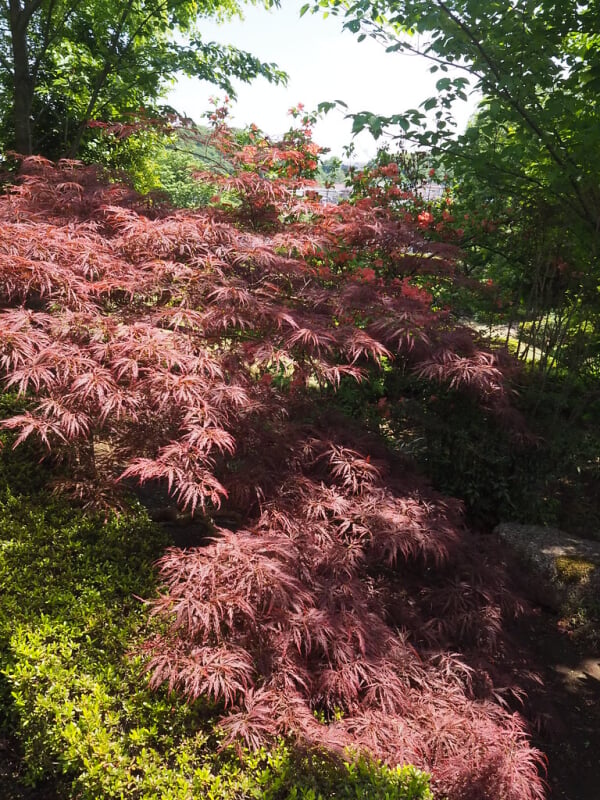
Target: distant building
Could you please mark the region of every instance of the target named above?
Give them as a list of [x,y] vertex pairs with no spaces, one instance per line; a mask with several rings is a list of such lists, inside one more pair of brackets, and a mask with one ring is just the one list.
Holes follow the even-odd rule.
[[416,188],[416,194],[426,201],[438,200],[444,196],[445,186],[440,184],[428,182]]
[[[349,200],[351,193],[351,189],[342,183],[336,183],[332,187],[316,186],[310,186],[300,187],[295,193],[301,197],[313,195],[320,195],[320,202],[324,205],[336,205],[345,200]],[[415,193],[425,201],[435,201],[440,199],[444,196],[445,186],[440,184],[428,182],[416,187]]]
[[336,205],[345,200],[349,199],[352,190],[343,183],[335,183],[332,187],[316,186],[310,186],[302,187],[297,190],[297,195],[302,196],[319,194],[321,203],[325,205]]

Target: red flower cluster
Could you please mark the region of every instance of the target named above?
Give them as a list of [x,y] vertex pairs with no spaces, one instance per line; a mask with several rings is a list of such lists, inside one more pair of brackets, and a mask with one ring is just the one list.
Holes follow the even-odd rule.
[[424,211],[419,213],[417,217],[419,227],[423,228],[427,228],[431,226],[434,221],[434,215],[429,211]]

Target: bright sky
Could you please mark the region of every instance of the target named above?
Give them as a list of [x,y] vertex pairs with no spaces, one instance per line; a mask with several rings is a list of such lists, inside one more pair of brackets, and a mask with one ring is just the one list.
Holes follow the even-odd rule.
[[[369,39],[359,43],[355,35],[343,30],[341,20],[333,16],[325,18],[308,13],[300,19],[299,12],[305,0],[283,0],[281,9],[266,10],[262,7],[248,6],[244,12],[245,19],[219,24],[210,20],[202,24],[201,31],[204,40],[233,45],[249,52],[266,62],[274,62],[289,75],[288,87],[275,87],[260,77],[250,85],[235,82],[238,99],[233,110],[233,124],[243,126],[253,122],[273,137],[290,128],[289,108],[302,102],[307,110],[313,110],[322,101],[343,100],[352,112],[367,111],[382,114],[392,114],[416,107],[435,92],[435,82],[441,76],[428,73],[429,63],[424,59],[406,54],[386,53],[382,46]],[[209,107],[209,97],[220,94],[214,86],[198,80],[181,78],[168,97],[168,103],[197,121]],[[342,112],[334,111],[316,126],[314,138],[320,145],[331,148],[332,155],[341,155],[342,148],[351,141],[351,121],[344,120]],[[356,158],[360,161],[373,156],[376,146],[369,134],[364,134],[356,140]],[[474,109],[475,99],[455,107],[455,116],[463,128]]]

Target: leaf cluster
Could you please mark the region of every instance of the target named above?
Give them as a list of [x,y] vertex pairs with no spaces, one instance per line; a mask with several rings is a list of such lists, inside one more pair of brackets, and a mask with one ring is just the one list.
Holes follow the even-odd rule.
[[[361,378],[363,364],[394,355],[419,369],[430,369],[453,344],[445,329],[445,317],[428,309],[427,298],[397,279],[371,286],[368,270],[352,273],[321,268],[316,253],[326,250],[334,261],[339,250],[388,251],[400,270],[418,261],[442,260],[415,230],[368,203],[338,208],[307,206],[310,224],[301,216],[266,234],[247,233],[215,208],[191,213],[148,209],[144,201],[120,185],[103,183],[95,171],[66,161],[55,168],[41,158],[28,159],[21,183],[0,200],[4,220],[0,256],[3,279],[0,358],[6,386],[34,399],[29,409],[2,424],[18,433],[17,444],[33,435],[53,457],[64,462],[75,497],[90,490],[101,498],[115,492],[125,479],[164,480],[183,506],[193,511],[198,505],[216,507],[227,494],[223,480],[237,442],[256,426],[257,414],[279,416],[288,401],[270,382],[282,368],[289,377],[288,387],[299,393],[311,385],[336,385],[343,374]],[[504,396],[491,356],[484,362],[466,338],[468,350],[451,380],[472,382],[476,372],[483,394]],[[256,214],[265,213],[262,184],[254,193]],[[270,181],[274,195],[291,192],[285,182]]]

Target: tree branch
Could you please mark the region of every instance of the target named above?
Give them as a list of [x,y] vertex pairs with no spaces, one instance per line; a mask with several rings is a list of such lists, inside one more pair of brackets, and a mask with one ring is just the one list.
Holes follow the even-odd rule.
[[595,226],[597,222],[597,218],[588,207],[577,183],[566,164],[568,160],[573,166],[573,161],[569,158],[568,151],[564,143],[559,138],[559,146],[564,152],[564,156],[549,142],[545,133],[531,116],[527,110],[508,89],[504,83],[502,73],[484,48],[480,40],[467,24],[451,11],[443,0],[432,0],[435,4],[468,38],[495,77],[501,94],[526,124],[536,135],[554,162],[565,171],[569,182],[584,213],[585,220]]

